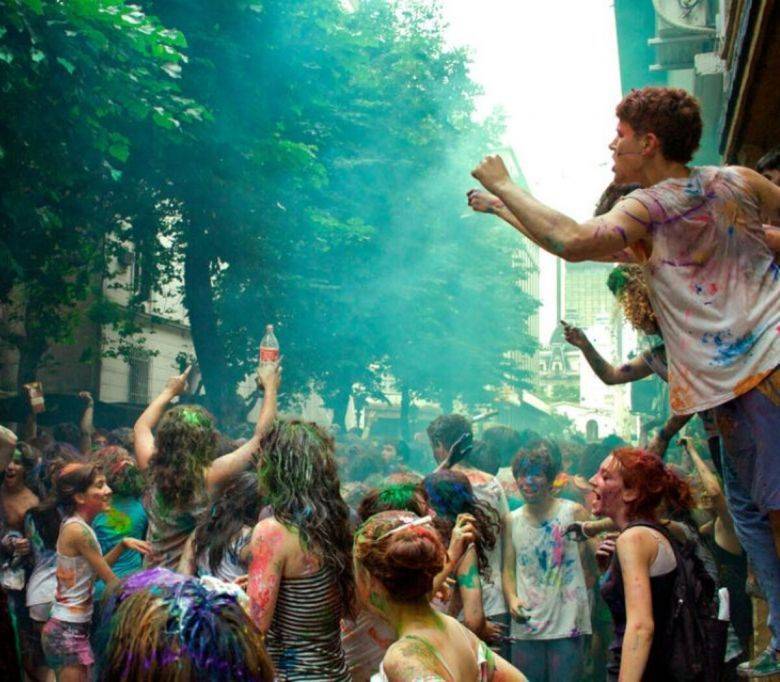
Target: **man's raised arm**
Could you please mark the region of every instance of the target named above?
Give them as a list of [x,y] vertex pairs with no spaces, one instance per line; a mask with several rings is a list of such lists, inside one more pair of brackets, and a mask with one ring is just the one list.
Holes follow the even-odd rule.
[[628,199],[621,202],[607,214],[580,223],[541,203],[513,183],[500,156],[488,156],[472,171],[472,175],[490,192],[500,199],[506,207],[524,227],[529,237],[547,251],[569,261],[595,260],[614,254],[647,237],[650,219],[646,209],[640,202]]

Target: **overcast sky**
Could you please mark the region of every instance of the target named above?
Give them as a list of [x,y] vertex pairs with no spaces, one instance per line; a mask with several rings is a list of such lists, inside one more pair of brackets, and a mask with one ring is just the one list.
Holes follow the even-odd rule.
[[[479,104],[482,114],[497,106],[503,108],[507,117],[506,144],[513,148],[534,195],[541,200],[579,220],[589,216],[601,192],[611,179],[608,144],[614,135],[615,124],[614,109],[620,98],[619,69],[612,0],[480,0],[440,0],[449,24],[448,39],[453,44],[470,46],[473,59],[472,76],[486,91]],[[541,291],[551,291],[554,284],[551,256],[541,264]],[[549,336],[555,313],[551,300],[545,300],[541,320],[544,338]]]

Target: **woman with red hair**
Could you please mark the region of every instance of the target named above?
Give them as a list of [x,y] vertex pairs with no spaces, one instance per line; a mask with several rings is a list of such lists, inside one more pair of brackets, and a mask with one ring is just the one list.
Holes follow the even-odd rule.
[[671,596],[676,577],[677,560],[666,531],[657,518],[657,509],[663,502],[671,512],[689,509],[694,504],[688,484],[667,467],[658,456],[642,449],[626,447],[617,449],[606,458],[590,481],[594,491],[593,513],[598,516],[609,517],[619,529],[615,552],[601,588],[602,595],[612,614],[615,627],[615,640],[610,647],[612,659],[608,665],[609,679],[624,682],[632,680],[666,680],[672,678],[666,667],[668,659],[661,650],[661,636],[670,617]]

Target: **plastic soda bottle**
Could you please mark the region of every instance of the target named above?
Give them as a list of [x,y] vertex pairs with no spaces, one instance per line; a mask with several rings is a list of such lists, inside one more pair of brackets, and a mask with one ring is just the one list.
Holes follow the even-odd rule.
[[270,324],[266,326],[265,334],[261,341],[259,351],[259,360],[261,364],[275,362],[279,360],[279,344],[274,332],[274,326]]

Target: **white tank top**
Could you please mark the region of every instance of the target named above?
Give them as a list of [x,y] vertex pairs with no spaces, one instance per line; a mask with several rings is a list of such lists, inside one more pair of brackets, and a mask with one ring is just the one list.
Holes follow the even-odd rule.
[[[91,621],[93,610],[93,591],[96,573],[88,561],[82,556],[70,557],[57,552],[57,561],[56,568],[57,586],[54,601],[51,612],[51,617],[61,621],[73,623],[83,623]],[[97,538],[93,530],[84,520],[77,516],[72,516],[63,521],[61,528],[71,523],[77,523],[81,525],[94,541],[97,551],[101,551]]]
[[667,347],[671,409],[678,414],[689,414],[720,405],[752,389],[780,363],[780,344],[777,339],[780,322],[780,270],[765,240],[758,199],[734,168],[692,167],[690,178],[665,180],[651,187],[637,190],[628,196],[646,206],[651,220],[652,252],[649,259],[643,264],[652,302]]

